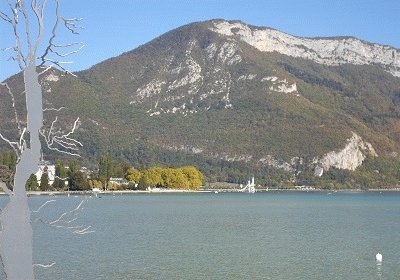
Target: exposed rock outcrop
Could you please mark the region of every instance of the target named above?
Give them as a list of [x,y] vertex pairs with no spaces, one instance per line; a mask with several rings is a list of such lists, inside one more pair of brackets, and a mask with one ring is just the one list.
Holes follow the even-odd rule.
[[371,144],[367,142],[364,142],[360,136],[353,132],[353,136],[349,139],[347,144],[343,150],[337,152],[333,151],[328,153],[320,160],[316,160],[317,166],[314,173],[317,176],[322,176],[323,172],[328,170],[333,167],[340,169],[352,170],[353,171],[362,164],[365,159],[367,155],[378,156]]
[[323,38],[303,38],[294,36],[269,28],[262,28],[250,26],[240,22],[214,21],[211,30],[222,35],[236,37],[263,52],[276,52],[294,57],[299,57],[312,60],[318,63],[329,65],[339,65],[348,63],[357,65],[374,64],[380,65],[394,76],[400,77],[400,50],[388,46],[370,43],[351,37]]

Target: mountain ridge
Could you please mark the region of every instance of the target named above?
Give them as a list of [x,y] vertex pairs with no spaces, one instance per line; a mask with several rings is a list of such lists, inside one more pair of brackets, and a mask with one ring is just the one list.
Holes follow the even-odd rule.
[[197,23],[207,22],[211,22],[220,21],[231,23],[240,23],[246,25],[251,28],[262,30],[265,29],[269,29],[275,31],[277,31],[284,34],[302,39],[322,40],[327,39],[337,40],[346,39],[355,39],[367,44],[372,45],[379,45],[384,47],[388,47],[396,50],[400,50],[400,48],[394,46],[389,44],[386,44],[378,42],[374,42],[363,39],[353,35],[343,35],[321,36],[305,36],[295,35],[291,33],[279,30],[279,29],[268,26],[259,26],[251,24],[246,24],[244,21],[240,20],[227,20],[220,18],[210,19],[212,20],[201,21]]
[[[276,52],[263,52],[236,35],[225,35],[211,30],[216,20],[189,24],[170,31],[135,49],[97,64],[86,70],[75,73],[77,77],[65,76],[53,69],[42,80],[45,93],[45,102],[54,106],[64,106],[68,109],[60,113],[60,129],[69,125],[74,116],[81,116],[81,124],[78,132],[83,142],[88,143],[82,152],[89,158],[96,158],[102,153],[108,152],[137,164],[175,164],[180,161],[194,161],[206,168],[209,160],[212,167],[206,174],[210,175],[224,161],[226,165],[239,164],[243,170],[262,170],[266,166],[281,169],[296,175],[300,165],[309,166],[319,176],[321,167],[327,172],[331,167],[354,170],[353,162],[362,163],[367,157],[374,157],[372,150],[361,148],[370,145],[378,156],[398,157],[400,150],[400,109],[400,79],[386,71],[381,65],[355,65],[351,64],[327,65],[302,57],[294,57]],[[350,153],[344,155],[356,160],[335,161],[328,166],[324,157],[335,150],[339,155],[354,136],[361,139],[354,142]],[[1,119],[10,119],[6,105],[9,100],[0,105]],[[14,87],[21,89],[21,77],[16,76],[11,79]],[[11,130],[12,120],[0,124],[1,129]],[[55,114],[47,113],[48,120],[53,119]],[[18,97],[18,104],[23,104],[22,95]],[[222,21],[230,27],[230,21]]]
[[[391,47],[364,41],[351,37],[330,39],[324,38],[312,39],[294,36],[280,31],[268,28],[250,28],[252,27],[239,22],[219,21],[213,22],[214,27],[210,30],[229,36],[238,36],[243,40],[262,51],[270,52],[277,51],[290,56],[308,58],[316,62],[325,64],[338,65],[345,63],[362,64],[380,63],[386,65],[394,66],[386,70],[395,76],[400,77],[400,50]],[[318,45],[314,41],[323,41],[323,44]],[[333,57],[328,57],[331,51]],[[340,61],[340,55],[345,57]],[[345,46],[350,44],[350,47]]]

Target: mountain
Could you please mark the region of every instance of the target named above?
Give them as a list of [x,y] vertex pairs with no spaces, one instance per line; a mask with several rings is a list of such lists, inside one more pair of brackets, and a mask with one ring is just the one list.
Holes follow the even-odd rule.
[[[105,151],[139,165],[192,163],[201,166],[203,172],[217,180],[239,181],[253,173],[260,174],[285,172],[293,177],[306,167],[319,176],[330,170],[356,170],[366,159],[380,157],[400,159],[400,50],[391,47],[366,42],[353,37],[303,38],[294,36],[269,28],[251,26],[239,21],[212,20],[187,25],[171,31],[133,50],[102,62],[86,70],[67,76],[55,70],[47,72],[42,78],[46,106],[55,108],[66,107],[59,111],[45,111],[45,127],[49,128],[57,113],[58,119],[55,128],[61,131],[70,128],[76,117],[80,117],[78,136],[84,144],[82,151],[83,158],[94,159]],[[9,135],[15,133],[11,100],[2,87],[0,110],[2,131]],[[16,75],[7,80],[15,93],[23,92],[22,75]],[[23,108],[23,94],[16,94],[17,108]]]

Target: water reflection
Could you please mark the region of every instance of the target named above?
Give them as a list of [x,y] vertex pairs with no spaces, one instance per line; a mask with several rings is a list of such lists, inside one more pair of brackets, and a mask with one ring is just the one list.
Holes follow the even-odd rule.
[[377,261],[376,263],[377,279],[381,280],[382,278],[382,262]]

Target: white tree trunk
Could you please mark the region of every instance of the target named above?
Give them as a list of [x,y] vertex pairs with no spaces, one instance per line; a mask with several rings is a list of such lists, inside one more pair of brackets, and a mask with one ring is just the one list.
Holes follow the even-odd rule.
[[8,203],[1,213],[0,254],[7,280],[34,280],[32,256],[32,230],[27,195],[25,189],[25,184],[31,174],[36,173],[40,159],[41,149],[41,145],[39,137],[39,131],[43,123],[42,92],[35,66],[31,65],[24,69],[24,77],[26,98],[27,118],[27,133],[29,133],[28,147],[22,152],[20,160],[17,165],[14,180],[13,196],[12,194]]

